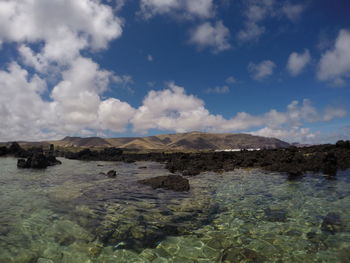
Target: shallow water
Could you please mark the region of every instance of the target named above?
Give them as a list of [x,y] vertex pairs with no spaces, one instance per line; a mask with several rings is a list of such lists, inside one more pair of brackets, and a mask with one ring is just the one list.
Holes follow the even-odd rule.
[[[137,180],[169,173],[161,164],[148,162],[130,164],[101,162],[85,162],[62,159],[63,165],[52,167],[42,171],[34,170],[17,170],[15,158],[0,158],[0,263],[53,263],[167,262],[349,262],[350,254],[350,171],[339,172],[336,180],[328,180],[321,175],[310,175],[298,181],[288,181],[284,175],[256,170],[238,170],[222,174],[206,173],[189,178],[192,190],[188,193],[178,193],[159,189],[154,191],[149,187],[137,184]],[[325,216],[334,212],[340,220],[335,231],[330,231],[323,223]],[[109,178],[98,174],[112,169],[118,172],[117,178]]]

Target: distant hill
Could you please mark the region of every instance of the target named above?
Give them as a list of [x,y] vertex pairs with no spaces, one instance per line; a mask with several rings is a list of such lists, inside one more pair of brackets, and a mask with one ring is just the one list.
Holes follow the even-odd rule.
[[270,138],[245,134],[218,134],[198,132],[193,132],[189,133],[167,134],[154,136],[140,137],[116,138],[107,138],[91,137],[87,138],[73,137],[66,137],[62,140],[49,142],[61,147],[87,147],[91,148],[96,147],[114,147],[130,149],[145,150],[214,150],[252,148],[280,148],[287,147],[290,145],[283,141],[274,138]]

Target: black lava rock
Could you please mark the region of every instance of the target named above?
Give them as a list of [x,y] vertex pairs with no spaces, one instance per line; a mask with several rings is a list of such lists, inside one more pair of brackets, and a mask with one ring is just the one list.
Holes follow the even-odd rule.
[[167,176],[160,176],[142,180],[138,181],[138,182],[142,184],[151,186],[153,189],[162,188],[169,190],[180,191],[189,191],[190,187],[188,179],[181,177],[183,176],[177,175],[169,175]]
[[116,177],[117,174],[115,170],[110,170],[109,172],[108,170],[107,176],[110,177]]

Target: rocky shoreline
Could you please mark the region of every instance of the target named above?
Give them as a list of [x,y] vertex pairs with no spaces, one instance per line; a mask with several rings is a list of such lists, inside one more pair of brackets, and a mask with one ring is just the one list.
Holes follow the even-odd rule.
[[[106,148],[101,151],[86,149],[77,152],[65,151],[56,151],[52,147],[46,155],[52,158],[59,156],[69,159],[92,161],[117,161],[131,163],[138,161],[152,161],[164,163],[166,168],[172,173],[182,174],[184,176],[194,176],[206,171],[220,172],[231,171],[238,168],[261,168],[268,171],[274,171],[288,174],[290,179],[298,178],[307,172],[318,173],[323,173],[331,178],[335,176],[338,169],[343,170],[350,168],[350,141],[339,141],[335,144],[329,144],[298,148],[294,147],[275,149],[265,149],[257,151],[223,152],[202,152],[186,153],[182,152],[168,153],[162,152],[140,153],[124,153],[122,149],[116,148]],[[22,149],[17,143],[12,143],[10,147],[0,147],[0,156],[7,155],[13,155],[20,158],[30,158],[44,155],[42,148],[33,148],[26,150]],[[24,160],[19,162],[24,164]]]
[[335,176],[338,169],[343,170],[350,168],[350,141],[338,141],[335,145],[330,144],[299,148],[295,147],[276,149],[265,149],[258,151],[225,152],[169,153],[149,153],[143,154],[139,153],[135,154],[127,153],[123,153],[120,149],[108,148],[100,152],[86,149],[76,153],[68,152],[60,153],[65,157],[70,159],[87,160],[119,161],[132,163],[136,161],[153,161],[165,163],[167,169],[172,173],[179,173],[185,176],[194,176],[206,171],[220,172],[231,171],[237,168],[261,168],[268,171],[274,171],[288,174],[290,179],[298,178],[307,172],[318,173],[322,173],[330,177]]

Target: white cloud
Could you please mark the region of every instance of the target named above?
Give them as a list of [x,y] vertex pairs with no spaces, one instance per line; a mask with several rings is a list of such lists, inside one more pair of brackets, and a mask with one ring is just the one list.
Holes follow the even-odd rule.
[[217,118],[221,118],[209,114],[208,110],[204,106],[204,102],[192,95],[186,95],[184,88],[180,87],[173,83],[168,83],[168,89],[157,91],[150,91],[144,100],[143,105],[139,107],[134,117],[131,122],[136,132],[145,132],[150,129],[169,130],[180,132],[202,129],[217,122]]
[[245,29],[240,31],[239,32],[237,36],[240,41],[245,42],[253,40],[257,40],[265,31],[266,30],[265,27],[264,27],[252,22],[247,22],[245,25]]
[[[126,85],[132,82],[131,76],[118,76],[109,71],[101,69],[99,65],[88,58],[82,57],[81,51],[86,50],[94,52],[107,47],[110,41],[120,36],[122,32],[122,21],[115,16],[111,7],[103,4],[97,0],[66,1],[58,0],[51,1],[39,0],[20,0],[16,1],[0,1],[0,42],[17,43],[20,62],[28,66],[30,70],[23,69],[18,62],[11,62],[6,70],[0,71],[1,78],[0,83],[0,119],[2,126],[0,133],[0,140],[19,139],[35,139],[56,138],[69,134],[92,134],[91,128],[96,131],[104,127],[114,131],[122,131],[128,123],[128,111],[132,112],[132,108],[115,99],[101,100],[101,96],[111,84],[120,85]],[[111,108],[115,110],[120,109],[122,115],[117,122],[112,116],[108,121],[105,115]],[[46,88],[47,83],[53,86],[52,90]],[[43,99],[49,95],[51,100]]]
[[214,24],[210,23],[211,22],[206,22],[200,25],[194,29],[191,33],[190,42],[196,45],[200,49],[211,48],[214,53],[216,53],[230,49],[231,47],[229,43],[230,31],[223,25],[222,21],[218,21]]
[[230,88],[228,86],[224,85],[225,86],[218,86],[213,88],[209,88],[204,91],[209,94],[214,93],[221,94],[225,94],[230,92]]
[[276,67],[276,64],[268,59],[257,64],[253,63],[251,63],[248,65],[248,69],[251,73],[253,78],[257,80],[262,80],[272,75],[275,67]]
[[347,111],[345,109],[341,108],[336,108],[328,107],[324,110],[324,114],[323,117],[322,117],[324,121],[329,121],[333,119],[345,117],[347,115]]
[[237,82],[236,78],[232,76],[230,76],[226,79],[226,83],[231,84],[233,84]]
[[336,84],[344,84],[346,79],[350,77],[350,31],[344,29],[339,32],[333,48],[327,51],[323,54],[319,63],[319,67],[317,75],[318,79],[322,81],[330,81]]
[[70,134],[86,134],[89,130],[93,134],[92,130],[97,131],[105,129],[116,132],[124,131],[135,112],[130,105],[113,98],[101,100],[101,94],[106,91],[110,83],[121,80],[108,71],[100,69],[98,65],[88,58],[78,58],[67,70],[62,73],[62,80],[55,86],[50,94],[51,101],[44,100],[41,95],[47,91],[45,81],[36,75],[32,76],[15,62],[11,63],[5,71],[0,71],[0,120],[2,129],[0,131],[0,141],[24,139],[35,139],[58,138]]
[[291,75],[296,76],[300,74],[303,70],[305,67],[305,66],[309,64],[311,60],[310,52],[307,50],[305,50],[304,53],[300,54],[299,54],[295,52],[291,53],[288,60],[287,67],[288,70]]
[[344,116],[348,113],[344,109],[327,107],[323,112],[318,111],[312,106],[310,101],[305,100],[300,104],[296,100],[289,104],[285,112],[280,112],[273,109],[261,115],[252,115],[245,112],[240,112],[228,120],[220,115],[211,114],[205,106],[204,101],[192,95],[188,95],[183,88],[173,83],[169,83],[167,89],[158,91],[150,91],[139,108],[135,109],[127,103],[114,98],[101,99],[101,95],[108,87],[110,82],[116,78],[111,72],[100,69],[98,65],[89,59],[79,58],[62,74],[63,78],[54,88],[51,94],[52,101],[45,101],[41,96],[42,92],[47,92],[45,82],[36,75],[29,77],[28,72],[15,63],[10,64],[6,71],[0,71],[0,120],[2,127],[0,134],[0,141],[19,139],[37,139],[58,138],[68,134],[92,135],[101,134],[107,131],[124,132],[131,123],[135,132],[144,133],[151,129],[181,132],[196,130],[202,130],[212,132],[237,132],[267,127],[259,133],[268,135],[267,131],[280,138],[284,138],[281,131],[285,130],[302,131],[304,123],[327,121]]
[[[56,0],[52,1],[40,0],[16,0],[14,1],[0,1],[0,42],[11,42],[22,43],[19,50],[25,61],[30,66],[34,66],[36,70],[42,70],[46,69],[48,64],[51,63],[66,65],[80,55],[80,50],[89,49],[93,51],[106,48],[110,41],[120,36],[122,32],[122,21],[114,15],[111,7],[94,0],[66,1]],[[37,44],[39,44],[39,51]]]
[[213,0],[195,0],[197,1],[189,0],[140,0],[140,13],[144,18],[148,19],[156,15],[161,15],[168,14],[174,16],[178,18],[190,19],[197,18],[210,18],[214,16],[215,10]]
[[307,143],[314,140],[317,135],[316,133],[311,132],[309,128],[301,128],[297,127],[285,129],[272,129],[268,127],[263,128],[253,132],[250,132],[250,134],[259,136],[276,138],[292,143],[292,142]]
[[244,25],[243,29],[240,30],[237,35],[238,40],[242,42],[257,41],[260,37],[260,36],[266,32],[266,29],[264,25],[262,25],[265,20],[273,18],[278,18],[280,19],[286,17],[293,22],[299,19],[300,15],[304,10],[304,6],[300,4],[292,4],[287,1],[265,0],[250,0],[246,2],[246,8],[243,14],[245,18]]
[[47,109],[49,105],[41,99],[41,94],[46,91],[46,82],[36,75],[29,77],[28,72],[20,67],[17,63],[14,62],[9,64],[6,70],[0,72],[0,121],[1,125],[0,134],[0,141],[4,141],[12,139],[30,139],[37,138],[39,139],[43,137],[41,130],[48,122],[46,115]]
[[286,2],[282,7],[282,11],[289,19],[290,20],[294,22],[298,20],[300,17],[302,13],[305,9],[305,6],[300,4],[294,4],[296,5],[291,4],[288,2]]
[[121,100],[110,98],[100,103],[98,111],[98,117],[100,124],[100,128],[103,130],[107,130],[115,132],[122,132],[126,131],[128,125],[130,120],[131,120],[135,113],[135,109],[131,107],[128,103],[119,101]]
[[153,56],[149,54],[147,56],[147,60],[150,62],[154,61],[153,60]]
[[314,136],[309,129],[302,127],[307,123],[329,121],[336,118],[344,117],[347,113],[344,109],[338,108],[327,108],[322,112],[313,107],[309,100],[304,100],[301,104],[297,101],[292,101],[287,107],[286,112],[280,112],[273,109],[261,115],[255,116],[245,112],[239,112],[231,118],[227,119],[220,115],[213,115],[206,109],[203,101],[195,96],[186,94],[185,89],[173,83],[170,83],[167,89],[159,91],[150,91],[144,100],[143,105],[138,108],[134,117],[131,121],[136,132],[145,133],[151,129],[156,129],[166,131],[187,132],[185,131],[202,130],[212,132],[234,132],[250,130],[260,128],[252,133],[267,136],[272,136],[291,141],[296,140],[301,141],[301,138],[310,139]]

